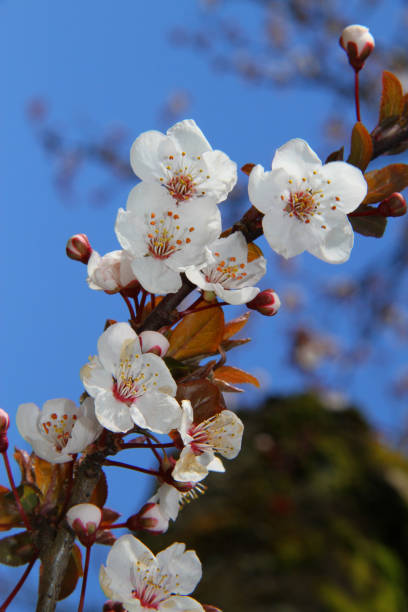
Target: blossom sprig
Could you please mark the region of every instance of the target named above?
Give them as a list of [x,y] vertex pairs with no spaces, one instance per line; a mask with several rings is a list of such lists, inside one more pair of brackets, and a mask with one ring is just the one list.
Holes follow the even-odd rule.
[[176,384],[163,360],[154,353],[143,353],[138,336],[127,323],[114,323],[98,339],[98,356],[93,357],[81,370],[81,378],[86,390],[95,399],[95,415],[102,426],[113,432],[127,432],[136,425],[158,433],[166,433],[178,426],[181,416],[180,406],[174,397],[176,393]]

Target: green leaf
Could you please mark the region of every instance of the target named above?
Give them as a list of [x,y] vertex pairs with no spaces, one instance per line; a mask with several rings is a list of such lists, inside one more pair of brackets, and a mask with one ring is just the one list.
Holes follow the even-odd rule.
[[380,106],[379,121],[380,125],[383,121],[392,117],[398,117],[402,114],[404,106],[404,97],[402,85],[397,77],[389,71],[383,71],[382,82],[383,86]]
[[367,195],[362,204],[365,205],[379,202],[388,197],[395,192],[400,192],[408,186],[408,164],[397,163],[395,164],[391,164],[381,169],[368,172],[364,175],[367,182],[368,188]]
[[352,131],[350,155],[347,162],[359,168],[364,172],[372,158],[373,149],[373,145],[371,137],[368,131],[361,122],[357,122],[354,126]]
[[[387,224],[387,220],[385,217],[378,215],[374,215],[370,216],[352,216],[348,218],[352,226],[354,231],[365,236],[367,236],[379,238],[383,236]],[[375,210],[373,207],[361,206],[361,209],[368,210],[366,209],[371,209]],[[358,212],[358,208],[356,212]]]
[[11,566],[20,566],[29,563],[32,559],[35,553],[35,549],[30,536],[27,531],[26,531],[13,535],[9,536],[0,540],[0,563]]

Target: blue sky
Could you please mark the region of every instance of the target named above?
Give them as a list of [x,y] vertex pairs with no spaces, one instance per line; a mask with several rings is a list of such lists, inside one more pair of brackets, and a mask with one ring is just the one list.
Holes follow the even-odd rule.
[[[54,124],[68,133],[72,126],[91,138],[111,125],[122,124],[129,128],[129,145],[141,131],[162,127],[157,112],[170,93],[183,88],[191,91],[192,103],[190,113],[214,147],[224,150],[239,166],[251,160],[268,166],[275,148],[293,137],[305,138],[323,158],[328,151],[321,149],[321,120],[328,115],[333,99],[330,94],[304,88],[273,90],[249,86],[231,75],[219,75],[212,70],[203,56],[169,46],[168,31],[179,23],[198,25],[197,4],[191,0],[140,2],[133,0],[85,0],[77,3],[48,0],[3,0],[0,4],[0,50],[3,93],[0,100],[1,228],[1,312],[2,378],[0,405],[13,415],[19,403],[30,401],[40,404],[53,397],[78,398],[82,391],[78,370],[94,351],[106,318],[126,319],[126,311],[120,299],[89,290],[85,282],[85,268],[65,258],[65,240],[75,232],[86,232],[97,251],[104,252],[118,248],[113,229],[117,209],[125,204],[130,185],[119,185],[107,207],[92,208],[83,194],[102,175],[98,169],[82,178],[80,196],[64,204],[54,186],[51,163],[38,144],[34,130],[25,117],[27,100],[40,96],[46,98]],[[270,320],[258,317],[250,327],[255,339],[250,348],[232,353],[230,363],[254,369],[269,369],[271,392],[301,388],[301,380],[286,367],[284,348],[277,343],[279,325],[289,325],[291,313],[283,313]],[[402,420],[405,408],[397,403],[385,406],[385,394],[376,375],[380,361],[354,379],[344,378],[352,397],[361,401],[366,413],[386,430]],[[118,474],[111,487],[109,505],[123,510],[125,516],[137,508],[149,482]],[[379,258],[395,237],[396,227],[392,227],[382,242],[357,237],[352,257],[341,272],[350,275],[372,257],[373,248]],[[363,22],[385,38],[395,24],[397,5],[389,1],[381,11],[375,11]],[[249,28],[258,28],[262,14],[254,3],[239,2],[230,4],[230,13],[243,17]],[[306,255],[300,260],[300,272],[318,284],[320,276],[327,278],[327,266]],[[94,583],[86,610],[99,610],[105,597]],[[390,368],[402,367],[405,362],[404,347],[397,347]],[[280,289],[275,265],[262,285]],[[16,611],[32,609],[23,594],[13,604]],[[347,69],[340,48],[333,71]],[[353,123],[353,108],[342,100],[344,116]],[[11,428],[12,445],[24,446],[15,428]],[[105,557],[107,549],[97,549],[95,568]],[[61,609],[76,610],[75,595]],[[354,11],[350,3],[350,21],[360,21]],[[265,247],[265,254],[273,261],[272,252]],[[9,572],[18,578],[21,568]],[[135,496],[128,495],[130,481]],[[319,311],[318,317],[330,316]]]

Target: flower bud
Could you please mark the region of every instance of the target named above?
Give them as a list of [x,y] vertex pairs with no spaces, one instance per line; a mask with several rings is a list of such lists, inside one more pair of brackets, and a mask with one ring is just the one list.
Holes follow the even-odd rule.
[[401,193],[395,192],[389,196],[389,197],[382,201],[378,207],[378,212],[382,215],[386,217],[396,217],[405,215],[407,211],[407,206],[406,201],[404,197]]
[[255,310],[262,314],[266,316],[271,316],[275,315],[278,311],[280,307],[281,303],[278,295],[275,291],[271,289],[266,289],[268,290],[261,291],[253,300],[246,304],[248,308]]
[[153,353],[163,358],[167,352],[169,347],[169,343],[163,334],[155,331],[144,331],[139,334],[139,339],[143,354],[148,352]]
[[103,606],[102,612],[126,612],[126,611],[121,602],[115,602],[111,600],[107,600]]
[[160,511],[160,507],[157,503],[147,502],[137,514],[133,515],[127,520],[126,525],[131,531],[136,531],[140,530],[147,531],[153,534],[161,534],[166,532],[168,528],[168,518],[165,518]]
[[78,504],[69,509],[66,515],[66,520],[84,546],[89,546],[94,543],[97,531],[101,523],[102,517],[101,509],[96,505],[88,503],[81,503],[83,504]]
[[358,72],[364,65],[365,61],[374,48],[375,42],[367,27],[359,25],[350,25],[343,30],[339,41],[340,45],[347,53],[350,65]]
[[0,452],[2,453],[7,451],[9,443],[8,442],[7,431],[10,425],[10,421],[8,413],[2,409],[0,409]]
[[66,253],[68,257],[74,260],[80,261],[85,264],[87,264],[92,252],[92,248],[89,242],[88,237],[84,234],[76,234],[70,238],[67,242],[66,249]]

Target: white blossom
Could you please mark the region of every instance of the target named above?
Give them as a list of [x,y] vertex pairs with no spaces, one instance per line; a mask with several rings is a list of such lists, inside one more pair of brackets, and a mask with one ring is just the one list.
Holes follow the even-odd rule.
[[348,259],[353,245],[354,234],[346,215],[356,209],[366,195],[367,185],[362,172],[357,168],[344,162],[331,162],[323,165],[319,159],[306,142],[300,139],[293,139],[277,150],[272,163],[272,171],[265,172],[261,165],[254,166],[249,178],[249,197],[253,205],[264,214],[263,223],[264,235],[273,249],[286,258],[308,251],[317,257],[329,263],[343,263]]
[[185,445],[171,475],[176,481],[187,482],[193,481],[197,482],[206,477],[209,471],[225,471],[221,460],[214,455],[218,453],[229,459],[236,458],[241,448],[243,429],[242,421],[231,411],[225,410],[197,424],[193,420],[193,411],[189,400],[182,400],[183,415],[179,432]]
[[225,302],[236,305],[245,303],[252,300],[260,292],[255,286],[266,272],[266,260],[261,256],[248,263],[248,246],[242,232],[234,232],[227,237],[218,239],[209,246],[213,261],[200,269],[195,267],[187,269],[186,274],[189,280],[205,291],[212,291]]
[[166,433],[179,425],[181,414],[180,406],[174,397],[176,393],[176,384],[163,360],[153,353],[143,354],[137,334],[133,330],[127,323],[116,323],[108,328],[98,339],[98,356],[92,358],[81,370],[81,379],[87,391],[95,400],[95,409],[96,417],[103,426],[114,432],[126,432],[136,425],[160,433]]
[[131,191],[127,203],[127,210],[119,209],[115,229],[120,244],[131,255],[133,272],[146,291],[161,294],[176,292],[181,286],[180,273],[185,271],[187,267],[194,265],[203,265],[207,260],[206,246],[218,237],[221,230],[221,218],[217,206],[178,207],[159,185],[141,182]]
[[165,135],[157,131],[148,131],[141,134],[133,143],[130,156],[132,168],[142,181],[158,184],[172,201],[178,205],[186,203],[190,206],[198,202],[200,208],[204,208],[211,199],[216,203],[223,201],[234,186],[237,180],[237,173],[236,164],[230,160],[226,154],[217,150],[213,150],[201,131],[193,120],[185,120],[175,124]]
[[41,458],[53,463],[62,463],[72,461],[72,455],[81,452],[100,435],[102,428],[95,417],[94,401],[90,398],[86,398],[78,408],[72,400],[62,398],[45,401],[41,411],[34,403],[26,403],[19,406],[16,417],[16,421],[18,429],[23,438],[31,444],[35,453]]
[[132,270],[131,263],[131,259],[125,251],[121,250],[110,252],[101,257],[97,251],[93,250],[88,263],[88,274],[87,281],[90,288],[96,290],[103,290],[109,293],[115,293],[131,286],[137,286],[138,282]]
[[195,588],[201,578],[202,573],[201,564],[195,552],[190,550],[185,551],[185,545],[181,543],[174,543],[156,556],[139,540],[131,535],[123,535],[114,543],[107,557],[106,567],[102,566],[100,572],[100,582],[102,589],[107,597],[121,602],[125,609],[129,612],[138,612],[156,610],[160,612],[166,611],[181,612],[204,612],[203,607],[195,600],[188,596]]
[[375,45],[374,39],[367,27],[355,24],[345,27],[340,38],[340,44],[347,53],[349,44],[355,45],[357,52],[357,56],[362,56],[363,52],[369,54],[373,49]]

